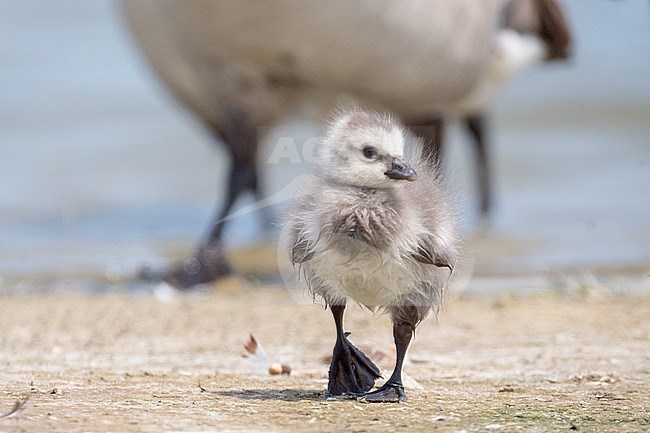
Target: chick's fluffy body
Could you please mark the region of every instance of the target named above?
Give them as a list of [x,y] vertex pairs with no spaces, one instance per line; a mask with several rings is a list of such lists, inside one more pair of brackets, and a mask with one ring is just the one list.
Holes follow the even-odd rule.
[[[418,181],[386,180],[383,172],[393,157],[403,157],[404,138],[400,126],[387,117],[364,112],[340,116],[323,140],[318,172],[303,187],[289,212],[285,225],[286,241],[299,284],[330,305],[340,305],[351,299],[373,311],[380,309],[389,310],[393,318],[404,315],[414,325],[425,317],[428,312],[439,305],[443,288],[457,260],[455,218],[437,172],[421,159],[407,156],[418,175]],[[359,168],[364,163],[362,148],[371,145],[379,151],[376,160],[367,162],[368,168]],[[367,173],[366,179],[355,179],[354,171]],[[372,137],[372,142],[358,143],[359,137]],[[379,174],[373,184],[372,164],[377,166],[375,172]]]

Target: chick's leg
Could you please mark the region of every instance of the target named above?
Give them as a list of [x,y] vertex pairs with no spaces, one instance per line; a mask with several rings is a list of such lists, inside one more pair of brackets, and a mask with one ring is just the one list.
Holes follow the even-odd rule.
[[393,372],[391,376],[383,386],[377,390],[366,394],[359,399],[368,402],[402,402],[407,400],[402,381],[402,367],[406,352],[410,343],[413,333],[413,328],[411,324],[403,321],[397,321],[393,323],[393,332],[396,348],[396,364]]

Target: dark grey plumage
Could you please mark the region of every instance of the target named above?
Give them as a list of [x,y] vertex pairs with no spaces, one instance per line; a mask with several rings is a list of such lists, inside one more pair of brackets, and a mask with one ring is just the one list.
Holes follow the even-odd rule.
[[[349,299],[374,311],[381,310],[389,312],[396,329],[408,328],[408,342],[412,331],[429,312],[440,305],[443,290],[458,260],[458,242],[455,216],[436,169],[418,158],[411,159],[412,166],[404,158],[404,135],[399,124],[388,117],[370,112],[356,110],[340,114],[331,125],[319,149],[317,174],[301,189],[286,219],[283,243],[295,267],[297,282],[331,307],[344,307]],[[400,378],[397,388],[383,390],[380,401],[404,399]],[[340,393],[336,385],[338,367],[330,368],[330,393]],[[363,392],[352,386],[342,392],[356,393]],[[367,399],[376,398],[368,394]]]

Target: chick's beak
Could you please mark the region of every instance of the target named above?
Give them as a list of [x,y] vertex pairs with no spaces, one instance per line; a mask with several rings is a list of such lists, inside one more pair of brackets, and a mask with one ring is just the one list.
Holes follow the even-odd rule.
[[392,179],[400,180],[415,181],[417,178],[417,174],[410,164],[401,160],[397,158],[393,158],[391,168],[383,174]]

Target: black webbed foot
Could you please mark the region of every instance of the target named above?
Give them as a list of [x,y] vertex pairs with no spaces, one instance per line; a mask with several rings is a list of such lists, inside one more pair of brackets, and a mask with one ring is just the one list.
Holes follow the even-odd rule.
[[[402,368],[405,354],[412,337],[414,327],[411,323],[417,323],[417,320],[405,321],[398,318],[393,318],[393,331],[397,352],[395,368],[391,376],[385,384],[377,390],[358,396],[358,400],[371,403],[397,403],[407,401],[407,397],[404,391],[402,380]],[[417,319],[418,309],[414,307],[406,310],[399,310],[400,314],[411,313]]]
[[377,390],[357,397],[357,400],[372,403],[398,403],[407,401],[408,399],[401,384],[393,383],[389,381]]
[[346,332],[341,340],[337,342],[334,348],[332,360],[329,372],[328,393],[331,395],[340,395],[347,394],[356,396],[368,391],[374,386],[375,380],[381,377],[378,367],[361,351],[350,342],[347,337],[350,333]]
[[209,283],[229,274],[232,272],[222,249],[219,245],[202,245],[196,253],[185,260],[181,266],[166,273],[163,278],[166,282],[181,290],[186,290],[191,288],[196,285]]

